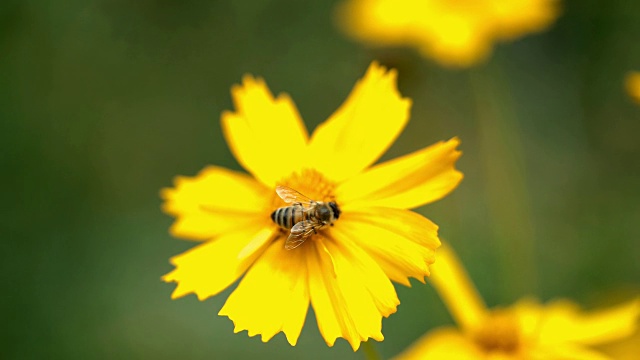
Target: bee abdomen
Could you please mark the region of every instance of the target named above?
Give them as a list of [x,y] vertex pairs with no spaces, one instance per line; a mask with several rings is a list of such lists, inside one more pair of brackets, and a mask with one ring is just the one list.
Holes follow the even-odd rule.
[[277,209],[271,213],[271,217],[272,221],[281,227],[285,229],[290,229],[297,223],[306,219],[304,208],[300,205],[292,205],[294,206],[282,207]]

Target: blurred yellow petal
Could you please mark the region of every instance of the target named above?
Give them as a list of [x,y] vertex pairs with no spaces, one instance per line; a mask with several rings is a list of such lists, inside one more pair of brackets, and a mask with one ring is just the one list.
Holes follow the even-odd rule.
[[520,326],[520,333],[523,338],[538,340],[539,325],[540,321],[543,317],[542,313],[544,310],[543,306],[536,300],[532,298],[522,298],[509,308],[516,318],[518,323]]
[[622,339],[609,343],[601,345],[597,347],[600,351],[613,359],[620,360],[637,360],[638,354],[640,354],[640,330],[636,330],[636,332],[630,337]]
[[336,190],[336,197],[345,209],[364,206],[379,207],[414,208],[437,200],[445,196],[457,186],[463,177],[462,173],[455,169],[455,163],[462,153],[455,148],[459,145],[459,141],[456,137],[448,141],[437,143],[419,151],[379,164],[364,172],[351,178],[338,186]]
[[490,54],[493,40],[492,31],[492,22],[486,21],[487,15],[486,5],[477,1],[456,2],[446,1],[431,1],[431,6],[425,7],[423,11],[429,16],[415,13],[409,16],[417,17],[414,21],[417,27],[415,38],[415,44],[424,56],[433,58],[444,66],[468,67],[483,60]]
[[[355,351],[359,348],[361,341],[366,341],[369,337],[381,342],[384,338],[381,331],[381,320],[383,315],[379,309],[381,305],[396,301],[394,288],[386,279],[387,283],[379,276],[384,274],[371,263],[370,259],[366,259],[363,253],[354,253],[343,245],[339,245],[328,239],[319,237],[313,241],[310,247],[314,250],[312,255],[308,257],[310,295],[312,304],[317,318],[319,330],[329,346],[333,346],[337,338],[341,337],[347,340]],[[367,274],[363,271],[374,271]]]
[[430,36],[434,39],[419,45],[418,48],[423,56],[433,58],[443,65],[453,67],[469,67],[484,60],[490,55],[492,47],[490,36],[480,36],[478,30],[470,27],[466,32],[462,32],[463,28],[459,28],[453,33],[445,31],[440,31]]
[[574,344],[564,343],[552,347],[533,349],[530,355],[530,359],[535,360],[610,360],[614,360],[606,355],[591,349]]
[[377,46],[407,45],[419,49],[423,56],[431,58],[446,66],[466,67],[471,66],[485,59],[491,52],[494,42],[510,39],[547,28],[558,17],[557,0],[475,0],[471,1],[433,0],[347,0],[337,7],[337,22],[346,34],[358,40]]
[[275,186],[276,182],[298,168],[305,157],[304,151],[308,140],[307,131],[293,102],[287,94],[281,94],[275,99],[262,79],[246,75],[241,86],[235,85],[231,91],[236,110],[235,112],[224,112],[221,119],[223,129],[228,145],[238,162],[248,171],[264,184],[270,187]]
[[331,233],[341,238],[348,237],[369,254],[379,265],[390,279],[410,287],[409,277],[413,277],[424,283],[424,277],[429,275],[429,265],[433,263],[435,256],[435,249],[441,245],[437,235],[437,226],[419,214],[406,210],[387,208],[364,208],[343,213],[340,219],[340,223],[331,229]]
[[465,331],[470,331],[478,328],[483,320],[487,318],[487,310],[484,303],[453,250],[444,242],[436,254],[436,262],[432,265],[430,280],[459,326]]
[[209,166],[194,177],[188,177],[180,176],[175,178],[175,188],[164,188],[160,194],[165,201],[163,205],[163,211],[178,217],[170,230],[174,236],[197,240],[206,240],[226,232],[243,227],[249,223],[254,222],[264,213],[270,204],[264,194],[266,188],[261,184],[248,175],[213,166]]
[[544,343],[557,343],[568,342],[592,345],[604,343],[623,338],[629,336],[637,330],[640,317],[640,300],[635,299],[626,303],[610,308],[583,313],[575,304],[565,301],[556,302],[547,306],[539,330],[539,342]]
[[464,336],[460,331],[452,328],[441,328],[430,332],[423,336],[415,342],[405,351],[394,358],[394,360],[421,360],[425,359],[432,360],[478,360],[485,359],[485,355],[469,338]]
[[402,43],[410,31],[411,23],[410,19],[404,16],[403,5],[407,2],[403,0],[397,0],[396,3],[380,1],[362,0],[352,0],[350,1],[345,1],[338,5],[336,10],[336,21],[343,31],[354,38],[376,45],[390,45]]
[[[181,297],[190,293],[195,293],[200,301],[215,295],[224,290],[239,278],[261,253],[263,248],[272,240],[276,230],[274,226],[254,225],[240,230],[221,235],[216,239],[197,246],[184,253],[171,258],[171,262],[176,268],[161,278],[166,282],[176,282],[177,286],[172,295],[173,299]],[[257,247],[253,253],[241,258],[238,256],[244,247],[253,242],[260,242],[262,246]]]
[[487,6],[495,19],[496,35],[503,39],[513,39],[529,33],[542,31],[548,27],[552,22],[556,20],[560,13],[559,0],[487,0]]
[[395,70],[388,70],[374,62],[370,66],[365,75],[355,86],[347,99],[335,113],[325,122],[318,127],[313,134],[309,146],[309,157],[316,169],[335,182],[339,182],[358,173],[376,161],[388,148],[404,128],[409,118],[410,99],[402,98],[396,87],[396,80],[397,74]]
[[628,73],[625,80],[625,86],[628,93],[631,98],[636,102],[640,104],[640,72],[634,72],[636,71]]
[[284,250],[284,237],[277,241],[272,243],[266,251],[244,276],[237,288],[228,298],[218,315],[227,316],[234,322],[236,333],[247,329],[249,336],[260,334],[264,343],[281,331],[284,332],[290,344],[295,345],[301,332],[309,305],[309,294],[307,280],[306,252],[310,251],[303,246],[293,251]]

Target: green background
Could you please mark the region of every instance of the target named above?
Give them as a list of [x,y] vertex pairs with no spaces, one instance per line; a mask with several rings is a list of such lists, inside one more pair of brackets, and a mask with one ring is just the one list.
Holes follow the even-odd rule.
[[[461,137],[464,154],[457,166],[466,174],[461,186],[447,198],[418,210],[441,226],[441,235],[453,244],[489,305],[508,304],[528,293],[545,300],[569,296],[587,307],[610,304],[638,293],[640,274],[640,105],[634,104],[623,90],[623,79],[628,70],[640,70],[640,1],[566,1],[561,18],[547,31],[497,46],[491,60],[470,70],[445,69],[407,49],[372,49],[343,37],[332,21],[335,2],[271,1],[39,1],[4,0],[0,5],[0,102],[3,196],[0,271],[2,277],[0,359],[182,358],[187,359],[251,358],[363,358],[342,340],[329,349],[320,336],[311,312],[296,348],[290,347],[282,334],[265,344],[243,333],[234,335],[232,321],[216,315],[230,291],[200,303],[193,295],[175,301],[169,300],[173,285],[161,283],[160,276],[172,269],[167,259],[194,245],[172,238],[167,231],[172,219],[160,212],[159,188],[170,186],[176,174],[193,175],[209,163],[240,170],[226,146],[219,125],[219,113],[232,107],[229,90],[247,71],[265,78],[273,92],[289,92],[311,130],[338,107],[373,59],[398,69],[401,94],[413,99],[412,121],[384,160],[454,136]],[[416,282],[412,288],[397,287],[402,302],[397,313],[382,322],[386,340],[377,346],[385,358],[398,353],[428,329],[453,322],[432,288]]]

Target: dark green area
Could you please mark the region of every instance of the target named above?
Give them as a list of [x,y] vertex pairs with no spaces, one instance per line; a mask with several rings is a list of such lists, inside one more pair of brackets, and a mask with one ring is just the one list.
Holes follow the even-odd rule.
[[[265,345],[259,339],[233,333],[232,322],[216,315],[230,291],[200,303],[193,295],[173,302],[169,296],[174,286],[160,282],[160,276],[171,269],[167,259],[193,245],[169,237],[170,218],[160,212],[159,189],[170,185],[175,174],[193,175],[208,163],[239,169],[226,146],[218,124],[220,111],[233,108],[228,89],[248,72],[265,77],[272,91],[291,94],[310,129],[336,110],[372,59],[399,69],[399,90],[414,101],[411,123],[384,160],[453,136],[461,137],[464,155],[458,164],[466,179],[452,195],[419,211],[435,221],[459,253],[489,305],[506,304],[528,293],[542,298],[571,297],[588,307],[614,302],[638,291],[640,274],[640,106],[632,103],[623,90],[623,76],[630,70],[640,70],[640,2],[628,1],[566,1],[563,15],[548,31],[497,46],[490,62],[471,70],[443,69],[409,49],[373,50],[344,38],[331,21],[335,3],[273,0],[247,2],[142,0],[69,1],[65,2],[4,0],[0,5],[0,132],[3,199],[0,255],[2,328],[0,359],[178,358],[183,359],[263,358],[361,358],[341,339],[332,350],[324,344],[311,313],[297,347],[291,348],[281,334]],[[417,283],[411,288],[397,287],[403,305],[382,326],[387,340],[377,346],[386,358],[399,352],[426,330],[452,321],[431,287]]]

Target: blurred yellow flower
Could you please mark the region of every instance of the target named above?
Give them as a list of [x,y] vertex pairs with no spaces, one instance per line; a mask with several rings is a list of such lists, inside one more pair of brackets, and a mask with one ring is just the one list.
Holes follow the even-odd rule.
[[395,359],[400,360],[418,359],[451,360],[467,359],[516,360],[524,359],[541,360],[582,360],[610,359],[605,355],[590,347],[630,336],[637,328],[640,311],[640,300],[635,300],[612,308],[584,313],[571,301],[561,300],[542,305],[531,299],[524,299],[507,308],[487,309],[453,251],[445,245],[438,252],[438,262],[432,266],[431,280],[460,327],[443,327],[431,331],[418,340],[407,350]]
[[545,30],[559,15],[557,0],[348,0],[338,8],[338,23],[345,32],[354,38],[378,46],[392,46],[403,45],[416,47],[423,56],[431,58],[446,66],[467,67],[484,60],[490,54],[494,41],[509,40],[531,33]]
[[640,353],[640,330],[637,330],[633,335],[627,338],[617,341],[598,346],[598,349],[602,352],[607,355],[612,359],[619,360],[637,360]]
[[626,77],[625,85],[629,95],[635,102],[640,103],[640,72],[634,72],[629,73]]
[[[399,302],[391,280],[409,286],[409,276],[424,281],[434,260],[434,251],[440,245],[435,224],[410,209],[438,200],[454,189],[463,177],[453,166],[461,154],[457,149],[458,139],[441,142],[402,157],[372,166],[394,141],[408,122],[411,100],[401,97],[396,87],[396,72],[373,63],[340,108],[309,137],[293,101],[285,93],[274,98],[263,80],[246,75],[242,85],[234,86],[231,91],[236,111],[222,113],[222,125],[227,142],[236,159],[251,175],[211,166],[193,178],[177,177],[174,188],[163,190],[164,210],[177,218],[171,229],[174,236],[206,242],[170,260],[177,267],[163,277],[164,281],[177,283],[172,299],[194,292],[200,300],[216,295],[244,276],[219,313],[228,317],[235,323],[235,332],[247,330],[250,337],[261,333],[263,342],[283,331],[291,345],[296,345],[310,303],[314,308],[320,332],[330,347],[338,337],[345,338],[355,350],[369,338],[382,341],[381,319],[395,312]],[[290,231],[279,228],[271,218],[271,212],[287,204],[274,192],[278,185],[288,186],[315,200],[337,202],[341,212],[333,227],[322,228],[306,242],[291,251],[283,247]]]

